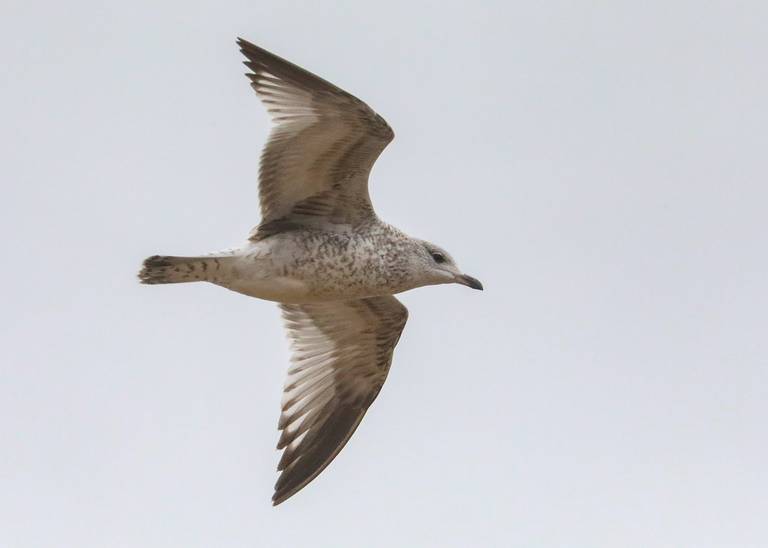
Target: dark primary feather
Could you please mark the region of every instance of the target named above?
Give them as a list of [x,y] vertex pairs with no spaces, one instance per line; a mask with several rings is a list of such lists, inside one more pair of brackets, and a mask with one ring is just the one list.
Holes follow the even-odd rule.
[[276,123],[261,157],[260,172],[260,198],[263,220],[252,236],[257,239],[285,228],[326,222],[352,224],[363,222],[374,215],[367,188],[368,175],[374,162],[395,134],[384,120],[362,101],[331,83],[243,39],[237,40],[251,72],[247,74],[252,86]]
[[285,450],[277,469],[282,472],[275,486],[273,504],[279,504],[300,490],[319,474],[339,453],[356,429],[368,408],[377,396],[387,376],[394,350],[407,319],[407,310],[395,297],[384,296],[342,302],[281,306],[294,353],[285,386],[283,408],[278,428],[282,430],[278,448]]

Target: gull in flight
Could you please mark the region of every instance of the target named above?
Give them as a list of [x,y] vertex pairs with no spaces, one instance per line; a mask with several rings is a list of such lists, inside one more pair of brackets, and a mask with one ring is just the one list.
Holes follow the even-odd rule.
[[202,256],[153,256],[146,259],[138,276],[145,285],[206,281],[249,296],[279,302],[293,352],[285,386],[278,428],[281,432],[277,448],[283,451],[272,504],[280,504],[311,482],[344,447],[381,389],[389,371],[394,350],[408,317],[408,310],[392,295],[421,286],[455,283],[482,290],[481,282],[461,272],[450,255],[437,245],[409,236],[378,218],[369,199],[368,180],[373,163],[395,135],[389,125],[365,103],[327,81],[241,38],[237,42],[246,59],[251,86],[268,110],[275,124],[261,156],[259,182],[261,221],[240,247]]

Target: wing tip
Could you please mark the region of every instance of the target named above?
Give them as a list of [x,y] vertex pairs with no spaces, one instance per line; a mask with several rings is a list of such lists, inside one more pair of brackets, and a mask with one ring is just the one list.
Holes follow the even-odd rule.
[[236,43],[240,50],[244,55],[248,56],[248,54],[254,55],[255,54],[263,55],[265,54],[270,55],[274,55],[257,45],[241,37],[236,37]]
[[275,485],[275,489],[271,501],[273,506],[278,506],[290,498],[302,489],[308,483],[308,480],[297,485],[290,486],[280,485],[280,479],[278,479],[278,483]]
[[250,59],[250,55],[262,52],[262,48],[260,48],[254,44],[245,39],[241,37],[236,37],[236,43],[241,53]]
[[273,495],[271,501],[272,506],[274,507],[279,505],[286,501],[291,496],[290,494],[286,495],[285,493],[280,494],[277,490]]

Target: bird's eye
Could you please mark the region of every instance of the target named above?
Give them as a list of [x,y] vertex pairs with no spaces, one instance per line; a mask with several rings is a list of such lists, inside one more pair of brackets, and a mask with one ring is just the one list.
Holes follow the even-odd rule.
[[444,255],[438,252],[432,252],[431,255],[434,261],[439,264],[445,263],[446,260]]

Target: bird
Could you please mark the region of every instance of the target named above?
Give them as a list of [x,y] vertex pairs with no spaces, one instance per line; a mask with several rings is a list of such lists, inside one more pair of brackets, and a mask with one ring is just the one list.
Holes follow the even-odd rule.
[[276,506],[294,495],[320,474],[345,446],[383,386],[409,312],[394,295],[417,287],[455,283],[482,291],[482,282],[462,272],[447,250],[424,240],[412,237],[378,218],[369,198],[368,183],[370,168],[395,135],[388,123],[360,99],[304,69],[241,38],[237,39],[251,86],[271,116],[273,126],[259,163],[259,196],[261,220],[240,246],[198,256],[154,255],[144,260],[138,278],[146,285],[205,281],[251,297],[278,303],[291,346],[291,360],[284,386],[278,426],[280,433],[277,449],[282,450],[272,502]]

